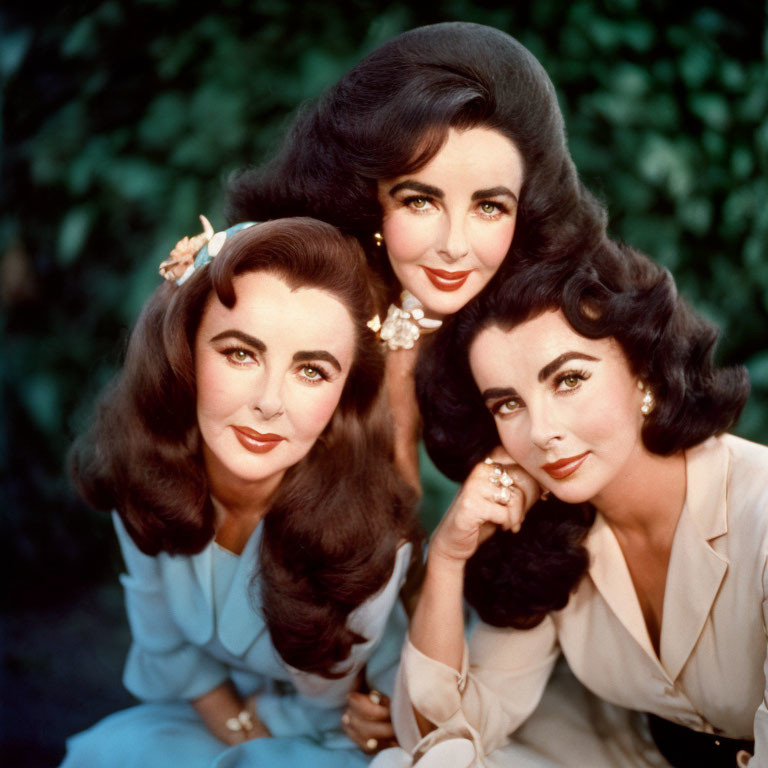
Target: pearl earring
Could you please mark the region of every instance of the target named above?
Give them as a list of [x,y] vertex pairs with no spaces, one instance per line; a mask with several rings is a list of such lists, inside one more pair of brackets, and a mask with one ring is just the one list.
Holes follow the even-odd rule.
[[383,241],[383,236],[381,232],[375,232],[373,236],[377,247],[379,247],[383,246],[384,240]]
[[654,406],[654,399],[650,390],[643,382],[639,381],[638,384],[638,388],[645,391],[645,392],[640,409],[643,415],[646,416],[651,412]]

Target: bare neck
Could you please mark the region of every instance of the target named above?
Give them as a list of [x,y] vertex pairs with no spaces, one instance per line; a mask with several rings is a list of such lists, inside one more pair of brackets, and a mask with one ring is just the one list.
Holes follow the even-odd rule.
[[251,535],[266,514],[271,499],[283,479],[284,471],[263,480],[247,482],[234,477],[204,448],[204,456],[211,498],[216,514],[216,530],[215,539],[218,544],[236,554],[241,553]]
[[643,449],[631,461],[617,480],[592,501],[611,527],[622,551],[645,622],[649,637],[657,657],[660,653],[664,599],[673,541],[685,500],[686,489],[685,458],[683,452],[667,457],[651,454]]
[[419,341],[413,349],[400,349],[388,352],[386,359],[385,382],[390,410],[394,426],[395,462],[403,477],[417,492],[421,491],[419,468],[418,445],[421,429],[421,419],[415,394],[414,371],[418,355],[418,347]]
[[686,469],[685,456],[683,451],[666,457],[654,454],[643,449],[612,484],[591,500],[593,504],[618,535],[641,536],[651,539],[662,538],[668,540],[670,544],[685,501],[686,489]]

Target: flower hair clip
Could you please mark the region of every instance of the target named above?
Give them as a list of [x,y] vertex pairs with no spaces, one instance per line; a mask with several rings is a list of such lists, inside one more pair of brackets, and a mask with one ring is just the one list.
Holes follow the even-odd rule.
[[228,237],[243,229],[253,226],[256,222],[246,222],[237,224],[223,231],[215,232],[209,220],[205,216],[199,215],[203,226],[203,232],[192,237],[183,237],[176,245],[170,253],[169,257],[162,262],[159,267],[159,274],[168,281],[175,281],[179,286],[188,280],[194,271],[209,263],[220,251]]

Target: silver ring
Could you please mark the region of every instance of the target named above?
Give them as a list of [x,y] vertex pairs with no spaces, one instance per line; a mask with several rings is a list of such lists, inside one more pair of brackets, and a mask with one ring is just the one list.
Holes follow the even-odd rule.
[[501,486],[504,488],[509,488],[515,484],[514,478],[499,464],[495,464],[489,477],[489,482],[495,486]]
[[502,476],[504,473],[502,466],[496,463],[493,463],[493,467],[489,476],[489,482],[493,485],[498,485]]

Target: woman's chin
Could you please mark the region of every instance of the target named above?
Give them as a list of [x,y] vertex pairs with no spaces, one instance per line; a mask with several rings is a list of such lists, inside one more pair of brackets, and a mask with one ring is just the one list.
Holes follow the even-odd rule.
[[423,306],[426,317],[435,320],[444,320],[447,316],[455,314],[480,292],[473,286],[464,284],[459,290],[442,291],[430,284],[420,284],[410,287],[404,286]]
[[561,488],[553,488],[550,492],[550,498],[556,498],[563,503],[572,504],[582,504],[590,501],[594,494],[593,494],[582,489],[563,487]]

